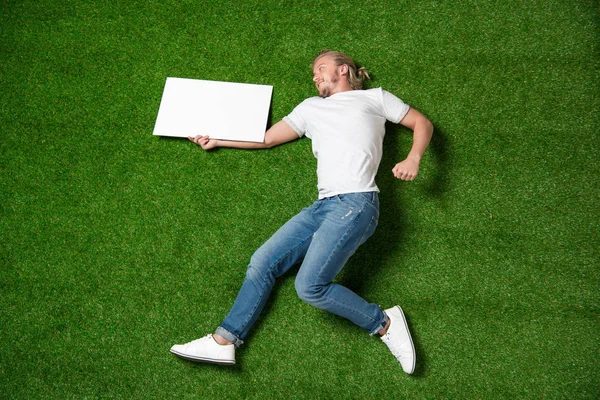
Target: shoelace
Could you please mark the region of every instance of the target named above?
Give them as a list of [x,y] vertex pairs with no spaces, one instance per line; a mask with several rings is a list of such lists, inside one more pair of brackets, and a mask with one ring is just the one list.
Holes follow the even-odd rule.
[[382,335],[382,340],[387,346],[395,357],[397,357],[397,358],[401,356],[401,352],[400,349],[396,348],[395,344],[393,340],[391,340],[390,336],[387,332],[383,337]]
[[382,335],[382,340],[387,346],[395,357],[398,359],[402,358],[400,357],[406,357],[411,355],[408,351],[409,350],[403,351],[402,351],[401,347],[397,347],[395,346],[396,342],[391,339],[391,335],[387,332],[383,337]]
[[189,345],[188,346],[205,340],[211,336],[211,334],[208,335],[198,339],[196,339],[192,341],[185,344],[185,345]]

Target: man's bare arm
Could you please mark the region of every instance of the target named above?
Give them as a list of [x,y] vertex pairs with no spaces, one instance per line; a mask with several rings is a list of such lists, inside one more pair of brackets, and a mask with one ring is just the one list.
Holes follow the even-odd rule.
[[218,147],[225,147],[243,149],[264,149],[269,148],[298,139],[298,135],[285,121],[281,120],[270,128],[265,134],[264,142],[255,142],[233,141],[228,140],[212,139],[208,136],[199,135],[195,137],[188,137],[189,140],[199,145],[205,150],[209,150]]
[[425,116],[415,109],[411,108],[405,116],[399,123],[413,131],[413,145],[406,159],[395,166],[392,171],[396,178],[404,180],[414,180],[419,171],[420,161],[424,153],[428,146],[433,134],[433,125]]

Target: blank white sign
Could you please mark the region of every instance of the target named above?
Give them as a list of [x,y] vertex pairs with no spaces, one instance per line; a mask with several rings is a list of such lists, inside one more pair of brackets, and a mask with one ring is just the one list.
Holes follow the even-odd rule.
[[164,89],[153,134],[160,136],[185,137],[200,135],[206,135],[216,139],[258,142],[263,142],[266,128],[273,87],[269,85],[247,84],[168,77]]

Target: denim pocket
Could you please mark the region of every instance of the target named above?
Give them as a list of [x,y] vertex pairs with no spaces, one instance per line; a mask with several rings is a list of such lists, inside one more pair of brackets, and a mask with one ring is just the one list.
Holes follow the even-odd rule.
[[338,202],[344,205],[354,212],[361,212],[364,206],[364,201],[358,201],[355,197],[356,194],[352,193],[353,194],[341,194],[335,196]]
[[373,203],[374,203],[377,198],[377,192],[373,191],[371,192],[360,192],[355,194],[360,195],[365,198],[366,198],[368,202]]
[[357,192],[355,193],[342,194],[335,196],[339,202],[343,203],[353,211],[357,211],[360,212],[365,209],[365,207],[369,206],[373,208],[378,212],[379,208],[377,192]]

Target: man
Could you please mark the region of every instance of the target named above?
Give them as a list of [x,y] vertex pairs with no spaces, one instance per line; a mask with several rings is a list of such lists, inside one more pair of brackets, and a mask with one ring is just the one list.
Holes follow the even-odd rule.
[[319,200],[285,223],[251,258],[244,282],[231,310],[215,333],[183,345],[174,345],[170,351],[177,356],[192,361],[235,365],[235,349],[240,346],[265,305],[275,281],[294,265],[301,264],[295,283],[298,296],[307,303],[346,318],[374,335],[378,334],[400,363],[405,373],[413,374],[416,357],[413,343],[402,309],[398,306],[382,311],[379,306],[370,303],[348,289],[332,281],[359,246],[373,234],[379,217],[378,189],[374,180],[381,158],[386,119],[413,129],[413,145],[408,157],[393,168],[392,173],[399,179],[412,180],[418,175],[420,161],[433,134],[433,126],[422,114],[381,88],[362,90],[363,80],[369,77],[364,68],[358,69],[352,59],[342,53],[326,50],[318,55],[313,62],[314,81],[320,96],[307,99],[267,131],[263,143],[225,141],[199,136],[188,138],[206,150],[221,147],[253,149],[269,148],[306,136],[312,139],[313,152],[317,160]]

